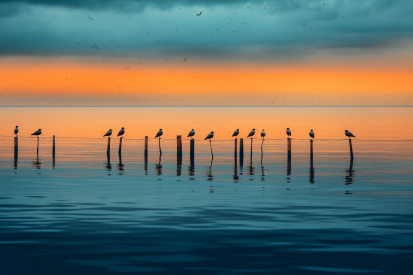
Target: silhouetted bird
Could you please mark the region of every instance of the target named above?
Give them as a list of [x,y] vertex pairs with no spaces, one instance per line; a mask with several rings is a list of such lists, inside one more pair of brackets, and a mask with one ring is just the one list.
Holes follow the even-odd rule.
[[108,131],[107,132],[103,137],[107,136],[111,136],[112,134],[112,129],[111,129]]
[[38,130],[31,134],[32,135],[36,135],[37,136],[42,134],[42,133],[41,129],[38,129]]
[[309,131],[309,136],[312,138],[316,137],[315,136],[312,128],[310,132]]
[[198,16],[200,16],[202,14],[202,10],[199,14],[195,14]]
[[155,138],[159,137],[160,138],[163,134],[163,132],[161,128],[157,133],[155,137]]
[[286,134],[289,136],[291,136],[291,130],[288,128],[287,127]]
[[350,138],[353,137],[355,137],[352,133],[347,130],[345,130],[345,135]]
[[212,130],[211,133],[210,132],[204,140],[211,139],[214,137],[214,133]]
[[266,133],[264,129],[263,129],[261,133],[261,136],[264,140]]
[[123,136],[123,135],[125,132],[125,130],[123,126],[122,129],[119,131],[117,136]]
[[16,137],[19,131],[18,126],[16,126],[16,129],[15,127],[14,132],[16,135]]
[[193,128],[189,133],[187,137],[193,137],[195,135],[195,131]]
[[232,136],[232,137],[236,136],[234,137],[238,136],[239,133],[239,129],[238,129],[236,130],[235,130]]
[[248,134],[247,138],[250,137],[254,136],[255,134],[255,129],[256,128],[252,129],[250,133]]

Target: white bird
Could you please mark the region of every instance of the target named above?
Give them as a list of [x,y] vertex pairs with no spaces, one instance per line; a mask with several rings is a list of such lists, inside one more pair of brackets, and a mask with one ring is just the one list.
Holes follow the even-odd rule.
[[291,136],[291,131],[288,127],[286,131],[286,132],[288,136]]
[[355,137],[352,133],[347,130],[345,130],[345,135],[350,138],[353,137]]
[[125,132],[125,130],[123,126],[122,129],[119,131],[117,136],[123,136],[123,135]]
[[32,135],[36,135],[37,136],[42,134],[42,133],[41,129],[38,129],[38,130],[31,134]]
[[108,131],[107,132],[103,137],[107,136],[111,136],[112,134],[112,129],[111,129]]
[[238,136],[239,132],[239,129],[235,130],[232,136],[233,137],[234,137]]
[[193,128],[189,133],[187,137],[193,137],[195,135],[195,131]]
[[18,126],[16,126],[16,129],[15,127],[14,132],[16,135],[16,137],[19,131]]
[[310,133],[309,131],[309,135],[312,139],[313,138],[315,137],[313,129],[311,129]]
[[255,129],[254,127],[248,135],[247,138],[250,137],[254,136],[255,134]]
[[163,134],[163,132],[161,128],[157,133],[155,137],[155,138],[159,137],[160,138]]
[[210,132],[204,140],[211,139],[214,137],[214,133],[212,130],[211,133]]
[[261,136],[264,140],[266,133],[264,129],[263,129],[261,133]]

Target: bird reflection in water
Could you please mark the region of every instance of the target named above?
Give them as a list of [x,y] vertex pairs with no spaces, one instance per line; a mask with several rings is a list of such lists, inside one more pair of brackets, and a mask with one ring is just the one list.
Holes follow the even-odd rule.
[[41,169],[41,166],[42,162],[41,164],[40,160],[38,156],[35,161],[32,162],[32,164],[35,168],[36,166],[36,169]]

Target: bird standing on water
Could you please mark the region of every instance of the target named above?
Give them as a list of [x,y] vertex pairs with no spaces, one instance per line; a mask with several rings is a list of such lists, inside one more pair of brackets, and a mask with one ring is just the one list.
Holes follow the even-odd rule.
[[107,132],[103,137],[107,136],[111,136],[112,134],[112,129],[111,129],[108,131]]
[[189,133],[187,137],[193,137],[195,135],[195,131],[193,128]]
[[349,140],[351,137],[355,137],[352,133],[347,130],[345,130],[345,134],[348,138],[349,136]]
[[213,138],[214,137],[214,133],[212,130],[211,133],[209,133],[205,139],[204,140],[210,139],[209,140]]
[[123,136],[123,135],[125,132],[125,130],[123,126],[122,129],[119,131],[117,136]]
[[291,130],[288,128],[287,127],[286,134],[289,136],[291,136]]
[[31,134],[32,135],[38,136],[42,134],[42,133],[41,129],[38,129],[38,130]]
[[239,133],[239,129],[238,129],[234,131],[232,137],[237,137]]
[[313,129],[311,129],[310,133],[309,131],[309,135],[312,139],[313,138],[315,137]]
[[16,137],[19,131],[18,126],[16,126],[16,129],[15,127],[14,132],[16,135]]
[[264,139],[266,134],[265,130],[263,129],[261,133],[262,140],[263,139]]
[[254,127],[248,135],[247,138],[250,137],[254,136],[255,134],[255,129]]
[[157,133],[155,137],[156,138],[160,137],[159,138],[163,135],[163,132],[161,128]]

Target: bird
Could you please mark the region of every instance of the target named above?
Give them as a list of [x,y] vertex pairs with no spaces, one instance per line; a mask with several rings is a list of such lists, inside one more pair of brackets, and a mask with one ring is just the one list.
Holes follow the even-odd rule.
[[16,129],[15,127],[14,132],[16,135],[16,137],[19,131],[18,126],[16,126]]
[[41,129],[38,129],[38,130],[31,134],[32,135],[36,135],[37,136],[42,134],[42,133]]
[[234,137],[238,136],[239,132],[239,129],[235,130],[232,136],[233,137]]
[[248,135],[247,138],[250,137],[254,136],[255,134],[255,129],[254,127]]
[[159,137],[160,138],[163,134],[163,132],[161,128],[157,133],[155,137],[155,138]]
[[210,139],[209,140],[213,138],[214,137],[214,133],[212,130],[211,133],[209,133],[205,139],[204,140]]
[[193,128],[189,133],[187,137],[193,137],[195,135],[195,131]]
[[264,129],[263,129],[261,133],[261,136],[264,140],[266,133]]
[[350,138],[353,137],[355,137],[352,133],[347,130],[345,130],[345,135]]
[[288,128],[287,127],[286,134],[289,136],[291,136],[291,130]]
[[123,136],[123,135],[125,132],[125,130],[123,126],[122,129],[119,131],[117,136]]
[[103,137],[107,136],[111,136],[112,134],[112,129],[108,129],[110,130],[108,131],[107,132]]
[[195,14],[198,16],[200,16],[202,14],[202,10],[199,14]]
[[313,129],[311,129],[310,133],[309,131],[309,135],[312,139],[313,138],[315,137]]

